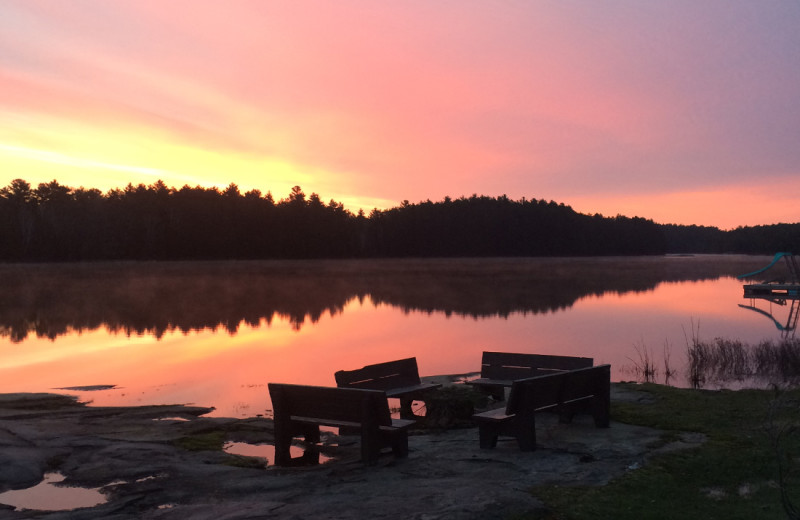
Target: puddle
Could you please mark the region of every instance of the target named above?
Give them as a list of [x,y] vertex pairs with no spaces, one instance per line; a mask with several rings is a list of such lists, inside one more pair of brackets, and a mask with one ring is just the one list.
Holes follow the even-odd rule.
[[28,509],[32,510],[53,511],[69,510],[88,507],[93,507],[107,502],[107,497],[97,489],[92,489],[68,486],[60,486],[55,484],[64,480],[65,476],[57,472],[51,472],[44,475],[44,480],[35,486],[26,489],[6,491],[0,494],[0,503],[12,506],[19,510]]
[[[270,466],[274,465],[275,457],[275,447],[271,444],[252,444],[241,442],[227,442],[223,447],[224,452],[231,454],[265,459],[266,465]],[[304,449],[299,446],[292,445],[290,448],[290,453],[293,458],[300,457],[304,454]],[[321,453],[319,455],[319,462],[324,463],[333,459]]]

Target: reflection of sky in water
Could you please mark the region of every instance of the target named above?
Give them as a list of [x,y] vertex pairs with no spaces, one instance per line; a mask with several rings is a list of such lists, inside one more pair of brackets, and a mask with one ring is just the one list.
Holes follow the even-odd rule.
[[48,511],[67,510],[85,507],[91,507],[107,502],[106,496],[96,489],[89,489],[71,486],[60,486],[56,484],[64,480],[64,476],[57,472],[46,473],[43,480],[37,485],[27,489],[8,491],[0,494],[0,503],[12,506],[19,510],[27,509]]
[[[0,341],[0,392],[38,392],[67,387],[114,384],[116,389],[80,393],[82,399],[92,399],[96,405],[122,405],[184,403],[217,407],[216,415],[241,417],[269,414],[268,381],[334,386],[334,371],[416,355],[422,375],[455,374],[478,371],[482,350],[494,350],[594,357],[596,363],[611,363],[615,380],[633,379],[623,368],[632,364],[637,348],[646,347],[659,361],[666,346],[672,364],[681,370],[686,360],[687,339],[697,332],[702,340],[723,337],[755,343],[764,339],[780,339],[780,332],[768,318],[738,305],[752,303],[742,297],[742,282],[728,278],[713,281],[662,283],[653,291],[585,297],[569,308],[546,314],[514,313],[507,317],[466,318],[442,313],[405,312],[389,305],[376,306],[369,300],[351,300],[340,314],[323,316],[316,324],[306,323],[298,332],[283,318],[258,327],[241,326],[235,336],[223,331],[169,332],[160,340],[145,336],[111,335],[103,329],[60,337],[53,340],[30,338],[18,344]],[[777,320],[784,324],[789,309],[772,305]],[[686,385],[682,375],[673,384]]]
[[[224,451],[231,454],[250,457],[255,457],[264,460],[264,465],[274,465],[275,461],[275,446],[272,444],[253,444],[241,442],[228,442],[223,447]],[[298,458],[302,456],[304,452],[304,448],[297,445],[290,445],[290,454],[292,458]],[[320,463],[328,462],[332,458],[320,453],[318,459]]]

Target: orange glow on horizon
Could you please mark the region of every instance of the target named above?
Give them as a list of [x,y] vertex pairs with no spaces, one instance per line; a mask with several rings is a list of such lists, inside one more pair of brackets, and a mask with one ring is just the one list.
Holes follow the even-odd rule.
[[[703,190],[679,191],[641,196],[620,196],[614,195],[591,197],[571,197],[565,202],[579,212],[589,214],[600,213],[607,217],[619,215],[646,218],[661,224],[712,226],[727,230],[743,226],[767,225],[781,223],[798,223],[799,214],[791,205],[796,193],[800,193],[800,174],[785,177],[783,187],[779,193],[758,183],[747,183]],[[745,223],[742,216],[745,207],[750,216]]]
[[[293,186],[313,186],[315,177],[300,166],[277,160],[221,154],[211,151],[174,146],[153,141],[145,145],[150,151],[148,163],[158,167],[142,166],[137,160],[137,151],[134,147],[118,146],[115,141],[98,148],[106,150],[101,156],[78,149],[76,154],[31,148],[0,143],[0,171],[21,173],[8,175],[4,187],[14,179],[21,178],[34,186],[56,180],[61,184],[73,188],[94,188],[104,192],[125,187],[128,183],[149,185],[161,179],[168,187],[179,189],[185,185],[223,189],[233,182],[238,186],[241,194],[256,188],[264,194],[271,192],[276,201],[287,197]],[[399,205],[399,202],[376,198],[359,196],[349,192],[319,193],[324,203],[334,200],[355,213],[362,208],[367,214],[372,208],[385,209]],[[234,172],[230,179],[242,179],[236,182],[219,175],[220,171]],[[99,136],[94,143],[102,143],[105,138]],[[84,181],[90,177],[94,182],[90,185]],[[325,172],[317,172],[316,177],[323,177]]]
[[666,3],[643,6],[612,0],[612,8],[586,1],[492,4],[325,2],[298,3],[200,2],[187,18],[184,6],[146,0],[85,0],[77,7],[35,0],[0,3],[1,41],[14,50],[0,59],[0,187],[19,177],[34,185],[55,179],[63,185],[106,190],[162,180],[170,187],[197,186],[223,188],[231,184],[284,198],[294,186],[344,204],[350,211],[393,208],[401,203],[476,195],[553,200],[589,214],[640,216],[657,222],[731,227],[800,221],[792,193],[800,192],[800,158],[797,147],[800,75],[795,56],[800,44],[800,9],[786,2],[772,10],[754,10],[749,2],[697,3],[680,10]]
[[[149,185],[161,179],[168,187],[179,189],[184,185],[223,189],[233,182],[238,185],[241,194],[256,188],[264,194],[271,192],[276,201],[287,197],[293,186],[300,185],[307,194],[317,192],[325,203],[336,201],[355,214],[361,209],[367,214],[374,208],[384,210],[399,206],[403,201],[357,195],[358,190],[349,191],[344,184],[323,193],[309,188],[322,183],[316,180],[329,176],[329,172],[311,170],[279,160],[233,155],[162,142],[155,139],[143,140],[139,133],[138,143],[121,141],[115,136],[101,135],[88,131],[76,138],[64,139],[64,151],[39,149],[0,142],[0,171],[11,172],[5,176],[3,186],[20,177],[34,186],[54,180],[72,188],[95,188],[104,192],[125,187],[128,183]],[[798,222],[798,215],[793,207],[794,193],[800,192],[800,175],[788,177],[780,196],[764,186],[750,184],[698,191],[664,193],[632,196],[602,195],[587,197],[568,196],[555,202],[568,204],[578,212],[591,215],[597,213],[609,217],[617,215],[646,218],[661,224],[715,226],[724,230],[738,227]],[[473,195],[465,193],[444,193],[441,198],[429,197],[409,200],[414,204],[429,198],[437,202],[447,196],[454,198]],[[759,217],[742,223],[741,205],[747,205],[748,212]],[[148,151],[146,163],[142,161],[140,152],[145,147]],[[221,176],[218,172],[231,172],[230,176]],[[477,194],[497,197],[501,194]]]

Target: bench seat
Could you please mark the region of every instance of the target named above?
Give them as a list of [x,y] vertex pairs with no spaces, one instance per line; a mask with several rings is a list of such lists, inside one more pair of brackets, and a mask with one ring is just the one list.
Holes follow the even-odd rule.
[[546,375],[513,381],[506,406],[473,415],[479,429],[479,444],[482,449],[490,449],[495,447],[499,436],[509,436],[516,439],[521,451],[534,451],[536,444],[535,413],[546,410],[558,410],[562,422],[569,422],[576,411],[588,410],[592,414],[596,427],[608,427],[610,422],[610,365],[600,365],[592,367],[554,372]]
[[307,444],[320,442],[320,426],[338,427],[342,430],[357,431],[361,438],[361,460],[367,464],[375,464],[383,448],[390,447],[396,457],[408,456],[408,430],[415,420],[393,419],[390,413],[386,393],[379,390],[312,386],[277,383],[268,383],[269,390],[273,405],[275,441],[275,465],[288,466],[308,461],[308,457],[292,458],[290,452],[293,437],[302,436]]

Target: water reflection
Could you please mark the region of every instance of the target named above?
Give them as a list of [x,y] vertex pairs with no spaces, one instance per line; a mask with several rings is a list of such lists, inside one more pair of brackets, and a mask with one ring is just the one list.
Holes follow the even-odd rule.
[[770,297],[750,298],[750,304],[739,304],[740,308],[748,309],[758,313],[771,320],[783,338],[789,339],[794,337],[798,322],[798,318],[800,311],[800,296],[788,296],[781,297]]
[[66,478],[58,472],[45,473],[43,481],[28,489],[7,491],[0,494],[0,504],[5,504],[20,510],[59,511],[96,506],[107,501],[106,495],[101,492],[99,488],[93,489],[59,485]]
[[[227,442],[223,447],[224,451],[231,454],[255,458],[264,460],[264,466],[273,466],[275,463],[275,446],[272,444],[254,444],[242,442]],[[311,447],[315,448],[308,458],[312,460],[308,464],[316,464],[325,463],[331,461],[332,457],[327,454],[322,452],[321,448],[328,450],[335,448],[330,445],[322,447]],[[307,455],[307,451],[310,448],[305,446],[302,447],[294,444],[290,446],[290,456],[294,459],[300,459]]]
[[[636,379],[637,348],[647,351],[656,379],[680,386],[693,386],[689,347],[695,334],[702,339],[724,337],[755,344],[776,334],[761,314],[739,308],[743,287],[734,275],[765,265],[765,257],[630,258],[626,259],[519,259],[442,261],[436,260],[366,262],[226,262],[195,264],[116,264],[49,266],[0,266],[7,289],[0,301],[0,323],[5,338],[0,341],[0,392],[41,392],[61,388],[97,405],[190,404],[216,407],[215,415],[236,417],[269,416],[268,381],[334,385],[334,371],[416,356],[421,376],[478,372],[482,350],[582,356],[612,365],[614,381]],[[703,382],[708,387],[718,384],[708,377]]]
[[149,334],[161,339],[169,331],[225,330],[233,335],[242,325],[255,326],[284,318],[298,331],[307,321],[315,325],[324,314],[337,315],[353,298],[362,301],[368,297],[377,304],[387,304],[409,312],[420,311],[475,317],[506,317],[514,313],[546,313],[570,308],[579,299],[611,293],[650,291],[662,282],[711,280],[724,276],[734,276],[764,262],[764,257],[728,256],[683,257],[399,260],[259,262],[209,262],[0,265],[0,280],[5,291],[0,302],[0,335],[18,343],[33,335],[50,338],[104,328],[112,332],[133,335]]
[[737,340],[722,338],[715,338],[711,341],[699,341],[694,343],[689,350],[689,360],[688,369],[693,387],[702,388],[710,385],[723,385],[729,387],[736,387],[736,383],[749,386],[766,387],[774,385],[783,386],[795,386],[800,380],[800,342],[795,340],[763,341],[755,345],[749,345]]
[[800,379],[800,341],[795,340],[795,334],[800,306],[800,298],[791,295],[748,297],[749,302],[738,306],[769,320],[780,333],[780,338],[766,338],[754,344],[747,344],[737,338],[723,337],[716,337],[711,340],[706,340],[693,336],[688,352],[689,361],[688,366],[689,377],[693,387],[703,387],[710,383],[718,385],[735,386],[731,384],[749,382],[762,387],[773,385],[796,385]]

